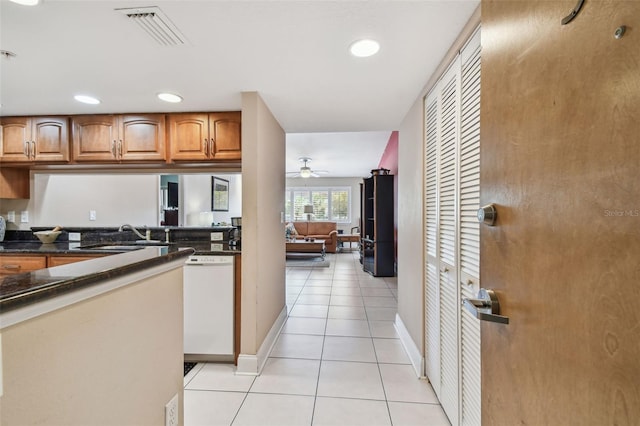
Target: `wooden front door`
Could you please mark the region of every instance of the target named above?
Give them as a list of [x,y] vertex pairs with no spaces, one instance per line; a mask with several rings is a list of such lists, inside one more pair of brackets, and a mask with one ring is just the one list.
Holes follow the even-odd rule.
[[[587,1],[578,16],[566,26],[560,22],[575,7],[575,0],[559,1],[482,1],[481,204],[496,203],[498,214],[497,226],[481,228],[481,285],[497,290],[504,315],[510,317],[510,325],[482,322],[482,425],[637,425],[640,418],[640,7],[639,1]],[[628,28],[624,36],[617,40],[613,33],[623,24]]]

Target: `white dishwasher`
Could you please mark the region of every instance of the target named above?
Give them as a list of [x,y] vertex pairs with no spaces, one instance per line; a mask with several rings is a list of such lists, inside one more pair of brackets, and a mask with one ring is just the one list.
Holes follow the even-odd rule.
[[184,269],[184,346],[185,360],[203,361],[212,360],[223,360],[229,358],[223,356],[234,355],[234,255],[193,255],[187,259]]

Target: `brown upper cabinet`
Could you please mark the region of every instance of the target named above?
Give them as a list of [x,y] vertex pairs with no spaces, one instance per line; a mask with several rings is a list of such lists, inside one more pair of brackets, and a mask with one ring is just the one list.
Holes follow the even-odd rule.
[[165,114],[127,114],[125,115],[84,115],[72,117],[73,153],[73,161],[78,162],[115,162],[138,161],[164,161],[166,157],[166,137]]
[[69,162],[69,132],[68,117],[46,117],[0,117],[0,162]]
[[171,160],[178,161],[241,160],[241,112],[222,112],[220,113],[181,113],[169,115],[170,141]]

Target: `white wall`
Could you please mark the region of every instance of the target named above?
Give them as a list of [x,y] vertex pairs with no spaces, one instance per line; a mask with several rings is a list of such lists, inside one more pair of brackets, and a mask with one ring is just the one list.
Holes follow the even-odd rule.
[[285,178],[285,133],[257,92],[244,92],[242,96],[242,164],[243,189],[242,200],[243,221],[242,250],[242,310],[241,356],[255,356],[261,348],[269,331],[285,308],[285,247],[283,243],[283,224],[280,217],[284,204]]
[[[14,210],[17,220],[15,224],[8,224],[8,229],[29,229],[34,226],[119,226],[126,223],[136,226],[158,226],[160,222],[160,178],[158,173],[140,174],[125,174],[106,171],[102,173],[77,173],[63,172],[31,173],[31,198],[27,200],[2,200],[0,207],[0,215],[6,217],[8,211]],[[212,222],[230,222],[230,217],[239,217],[242,213],[242,179],[239,173],[217,173],[209,171],[197,174],[180,174],[180,198],[181,226],[210,226]],[[220,177],[229,181],[229,212],[211,212],[211,175]],[[20,211],[29,211],[29,223],[20,223]],[[89,210],[96,210],[96,221],[91,221],[89,217]],[[200,212],[209,212],[204,217]]]
[[351,223],[338,223],[338,229],[342,229],[347,234],[351,233],[351,228],[354,227],[359,226],[360,210],[360,189],[359,184],[363,182],[363,178],[337,178],[321,177],[317,178],[286,178],[286,187],[312,187],[351,187]]
[[180,175],[180,205],[184,206],[181,210],[185,226],[210,226],[212,222],[231,224],[231,217],[241,217],[242,213],[242,179],[241,174],[229,174],[215,173],[215,176],[229,181],[229,212],[211,212],[211,195],[212,175]]
[[399,130],[398,189],[398,315],[413,341],[414,349],[424,355],[424,285],[423,281],[424,261],[424,231],[423,210],[424,202],[423,167],[423,98],[435,84],[453,58],[480,23],[480,7],[478,7],[444,58],[436,71],[430,78],[425,88],[420,94],[403,120]]

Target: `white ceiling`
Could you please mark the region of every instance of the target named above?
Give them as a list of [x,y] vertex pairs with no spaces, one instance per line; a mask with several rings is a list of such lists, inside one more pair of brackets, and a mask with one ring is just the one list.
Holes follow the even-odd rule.
[[[157,0],[153,1],[45,0],[37,7],[27,7],[0,0],[0,49],[16,53],[16,58],[0,59],[0,115],[17,115],[240,110],[242,91],[258,91],[287,134],[287,172],[299,169],[298,156],[313,157],[312,168],[331,170],[330,176],[344,176],[375,168],[391,131],[396,129],[446,52],[478,5],[480,0],[346,1],[289,1]],[[115,8],[158,6],[188,39],[188,45],[170,47],[159,45]],[[382,43],[379,54],[370,58],[354,58],[348,52],[349,43],[364,37],[373,38]],[[185,97],[181,104],[166,104],[154,96],[160,91],[171,91]],[[77,93],[91,94],[102,100],[99,106],[78,104],[72,97]],[[354,172],[345,167],[357,161],[364,162],[369,154],[375,161]]]

